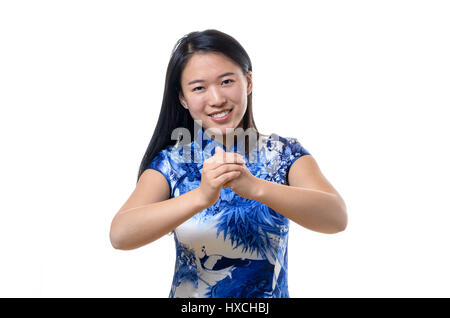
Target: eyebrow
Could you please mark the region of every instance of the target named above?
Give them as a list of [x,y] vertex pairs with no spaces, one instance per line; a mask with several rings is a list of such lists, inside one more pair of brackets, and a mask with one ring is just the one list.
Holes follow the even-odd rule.
[[[231,72],[225,72],[227,73],[223,73],[223,74],[218,76],[217,78],[219,78],[230,75],[235,75],[235,73]],[[205,82],[205,80],[198,79],[196,80],[191,81],[187,84],[190,85],[200,82]]]

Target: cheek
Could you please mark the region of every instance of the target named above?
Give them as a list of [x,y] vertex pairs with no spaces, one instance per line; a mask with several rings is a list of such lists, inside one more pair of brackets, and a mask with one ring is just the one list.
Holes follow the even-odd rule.
[[233,92],[233,94],[232,98],[234,103],[238,105],[242,108],[244,108],[244,112],[247,105],[247,98],[246,89],[243,87],[238,87],[240,88]]
[[242,115],[245,113],[247,106],[247,96],[245,91],[239,90],[233,94],[232,100],[235,105],[238,109],[238,111],[240,115]]
[[191,115],[194,119],[197,118],[203,114],[204,114],[205,110],[201,103],[191,102],[189,104],[189,111]]
[[242,119],[245,114],[247,108],[246,105],[242,105],[241,107],[240,105],[238,112],[236,112],[235,116],[240,120]]

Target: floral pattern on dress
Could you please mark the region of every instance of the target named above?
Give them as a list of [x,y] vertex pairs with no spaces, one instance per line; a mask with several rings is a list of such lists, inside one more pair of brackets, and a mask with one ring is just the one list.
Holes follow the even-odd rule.
[[[175,270],[169,297],[218,297],[249,298],[260,297],[264,298],[275,297],[280,298],[289,297],[287,278],[287,253],[289,226],[289,219],[258,201],[242,198],[229,188],[221,189],[220,196],[216,203],[198,213],[174,229],[176,250]],[[158,153],[146,168],[158,170],[168,181],[171,191],[171,197],[176,197],[197,188],[201,182],[201,176],[204,160],[214,155],[216,145],[225,150],[237,152],[236,146],[231,150],[227,150],[223,145],[208,137],[201,127],[197,131],[197,138],[188,145],[181,146],[177,144],[167,147]],[[295,138],[272,135],[261,135],[260,141],[257,145],[258,161],[250,162],[248,157],[244,156],[246,166],[253,175],[262,179],[281,184],[287,184],[287,174],[294,161],[304,155],[310,154]],[[185,163],[184,151],[190,151],[198,160]]]

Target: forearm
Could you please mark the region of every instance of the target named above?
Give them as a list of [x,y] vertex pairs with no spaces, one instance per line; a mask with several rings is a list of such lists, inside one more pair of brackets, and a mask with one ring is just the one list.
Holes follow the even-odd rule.
[[312,189],[296,187],[274,183],[263,179],[259,179],[256,194],[254,199],[268,206],[277,212],[303,226],[314,231],[325,233],[336,233],[344,230],[347,223],[347,215],[345,205],[341,198],[334,194]]
[[119,249],[128,250],[137,248],[154,241],[173,230],[194,215],[208,207],[199,199],[198,188],[174,198],[127,210],[118,213],[113,220],[111,225],[110,236],[111,242],[115,248]]

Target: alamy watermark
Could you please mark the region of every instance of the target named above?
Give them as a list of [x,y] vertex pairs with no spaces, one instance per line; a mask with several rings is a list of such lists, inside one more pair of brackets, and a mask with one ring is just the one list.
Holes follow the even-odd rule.
[[[202,120],[194,120],[194,135],[192,139],[191,132],[186,127],[179,127],[173,130],[171,134],[171,140],[177,140],[176,146],[171,151],[179,151],[179,147],[183,147],[183,161],[186,163],[202,163],[204,159],[210,156],[213,149],[217,146],[221,146],[221,143],[214,140],[206,145],[204,149],[202,149],[203,140],[212,139],[212,136],[219,137],[222,135],[214,128],[208,128],[202,131]],[[243,128],[226,128],[226,151],[230,151],[238,153],[244,156],[248,152],[248,162],[253,163],[257,162],[259,153],[258,138],[257,130],[253,128],[248,128],[244,130]],[[194,146],[193,157],[192,159],[191,147]],[[273,140],[277,140],[278,135],[273,135]],[[202,132],[202,136],[197,135]],[[248,141],[246,144],[246,136]],[[236,138],[237,143],[234,142]],[[236,151],[234,150],[236,145]]]

